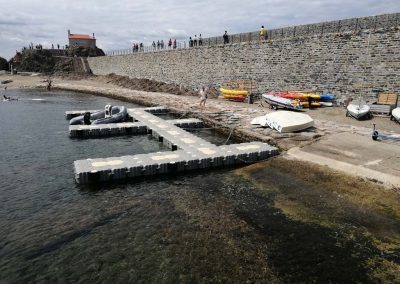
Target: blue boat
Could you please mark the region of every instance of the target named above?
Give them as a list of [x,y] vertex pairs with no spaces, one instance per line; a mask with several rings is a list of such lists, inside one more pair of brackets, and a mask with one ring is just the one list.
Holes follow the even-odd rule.
[[331,101],[335,99],[335,96],[333,94],[327,93],[323,94],[325,93],[321,93],[320,98],[321,101]]

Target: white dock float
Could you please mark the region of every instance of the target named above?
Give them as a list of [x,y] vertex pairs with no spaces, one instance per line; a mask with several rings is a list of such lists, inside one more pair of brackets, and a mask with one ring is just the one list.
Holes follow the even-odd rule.
[[237,165],[237,164],[252,163],[263,160],[278,154],[278,149],[262,142],[247,143],[215,147],[215,150],[204,148],[200,151],[196,152],[191,152],[183,150],[179,150],[171,152],[162,152],[147,154],[142,154],[130,156],[114,157],[102,159],[91,159],[74,161],[75,173],[75,178],[78,184],[87,184],[101,182],[105,182],[160,174],[175,173],[208,168]]
[[263,160],[278,154],[278,149],[265,143],[257,142],[246,143],[231,145],[217,146],[206,141],[176,126],[173,120],[165,120],[149,113],[144,109],[128,109],[128,114],[140,123],[149,129],[152,135],[169,147],[177,151],[169,152],[161,152],[128,156],[94,159],[79,160],[74,162],[75,172],[75,178],[78,183],[83,185],[92,183],[113,181],[152,175],[172,173],[201,169],[233,165],[247,163],[252,163]]
[[[126,122],[122,123],[103,124],[93,125],[69,125],[69,131],[70,137],[77,138],[93,138],[120,135],[129,135],[147,134],[149,130],[146,125],[140,122]],[[203,127],[203,122],[198,119],[178,119],[174,120],[169,120],[169,122],[181,128],[199,128]]]

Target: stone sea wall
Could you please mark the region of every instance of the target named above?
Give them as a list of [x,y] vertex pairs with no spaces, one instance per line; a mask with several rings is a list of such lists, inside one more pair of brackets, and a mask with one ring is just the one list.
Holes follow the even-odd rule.
[[[264,42],[252,41],[242,41],[225,45],[221,44],[205,45],[201,47],[126,55],[89,58],[89,64],[94,74],[103,75],[113,73],[134,78],[145,78],[170,83],[180,84],[196,89],[203,85],[219,87],[224,81],[239,80],[253,80],[257,82],[259,91],[301,89],[310,90],[315,89],[332,91],[337,94],[355,96],[361,93],[372,96],[382,91],[391,91],[400,93],[400,34],[398,14],[371,17],[316,24],[312,28],[305,26],[285,28],[297,32],[283,33],[279,36],[274,36],[274,30],[270,31],[271,35],[269,40]],[[321,32],[310,32],[320,30]]]

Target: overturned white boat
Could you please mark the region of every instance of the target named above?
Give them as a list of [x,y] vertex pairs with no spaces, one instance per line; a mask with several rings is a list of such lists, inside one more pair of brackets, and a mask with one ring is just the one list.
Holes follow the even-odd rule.
[[260,116],[253,119],[250,123],[252,125],[264,125],[266,123],[266,119],[265,114],[264,116]]
[[393,119],[400,123],[400,107],[398,107],[392,110],[392,114],[391,119]]
[[262,126],[267,126],[276,130],[280,132],[292,132],[304,130],[314,126],[314,122],[312,118],[308,115],[303,113],[287,111],[278,111],[267,114],[264,116],[253,119],[251,123],[252,125],[258,124]]
[[116,106],[106,105],[104,110],[92,113],[88,112],[83,115],[76,117],[71,119],[69,125],[78,125],[83,124],[87,125],[94,124],[101,124],[116,123],[121,122],[125,120],[127,116],[127,109],[123,106]]
[[347,111],[346,116],[350,116],[358,120],[364,118],[371,118],[370,107],[366,104],[362,104],[350,103],[347,107]]

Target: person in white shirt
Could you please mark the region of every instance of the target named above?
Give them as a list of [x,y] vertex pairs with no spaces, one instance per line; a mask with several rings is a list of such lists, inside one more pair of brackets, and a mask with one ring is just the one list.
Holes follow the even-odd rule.
[[206,107],[205,106],[207,98],[207,96],[206,91],[204,86],[202,87],[201,88],[199,92],[200,98],[200,108]]

